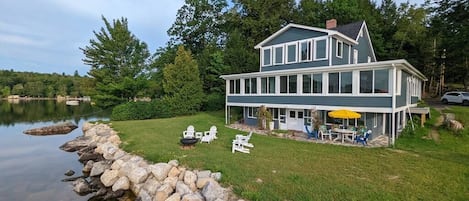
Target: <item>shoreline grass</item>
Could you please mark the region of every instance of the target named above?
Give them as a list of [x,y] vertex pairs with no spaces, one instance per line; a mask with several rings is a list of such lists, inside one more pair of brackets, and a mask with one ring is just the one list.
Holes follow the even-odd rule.
[[[140,155],[152,162],[166,162],[173,159],[179,160],[180,164],[195,169],[206,169],[222,172],[222,186],[231,186],[236,194],[248,200],[466,200],[469,196],[469,140],[467,135],[459,138],[447,133],[442,132],[440,145],[416,136],[400,138],[396,148],[374,148],[352,147],[296,141],[261,135],[253,135],[250,141],[255,145],[250,154],[231,153],[231,141],[236,134],[244,133],[224,126],[224,115],[221,111],[173,118],[136,121],[126,121],[112,122],[114,129],[118,131],[123,143],[123,150]],[[218,138],[210,144],[198,144],[191,150],[181,150],[179,140],[188,125],[194,125],[197,131],[204,131],[209,129],[212,124],[218,127]]]

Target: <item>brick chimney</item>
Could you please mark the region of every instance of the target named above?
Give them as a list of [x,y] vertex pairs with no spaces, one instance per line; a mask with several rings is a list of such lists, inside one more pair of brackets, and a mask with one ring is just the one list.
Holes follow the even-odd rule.
[[329,19],[331,20],[326,20],[326,29],[332,29],[337,27],[337,20],[335,19]]

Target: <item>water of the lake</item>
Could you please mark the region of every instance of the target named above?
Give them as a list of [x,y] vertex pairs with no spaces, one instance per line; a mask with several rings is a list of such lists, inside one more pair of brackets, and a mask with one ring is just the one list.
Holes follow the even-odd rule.
[[[60,145],[78,136],[82,135],[82,125],[85,121],[108,120],[109,113],[104,112],[100,109],[81,102],[79,106],[68,106],[64,103],[58,103],[54,101],[31,101],[12,103],[0,100],[0,200],[17,201],[79,201],[88,200],[89,196],[79,196],[72,189],[71,182],[62,182],[61,180],[68,177],[63,174],[68,170],[72,170],[76,172],[74,176],[78,176],[82,174],[81,170],[83,166],[79,163],[77,154],[63,151],[59,149]],[[67,135],[37,136],[32,136],[23,134],[24,130],[61,123],[65,121],[71,121],[79,127]]]

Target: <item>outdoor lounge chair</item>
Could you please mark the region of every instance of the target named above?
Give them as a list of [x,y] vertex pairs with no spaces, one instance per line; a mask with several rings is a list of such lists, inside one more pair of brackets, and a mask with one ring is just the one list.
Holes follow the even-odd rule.
[[244,142],[243,142],[240,140],[233,140],[232,145],[232,153],[236,153],[234,152],[237,151],[244,153],[250,153],[250,150],[249,149],[244,147]]
[[243,146],[249,147],[253,147],[255,146],[251,143],[249,143],[249,141],[251,137],[253,132],[252,131],[246,136],[240,134],[236,135],[236,139],[234,140],[238,141],[243,144]]
[[185,131],[183,131],[183,138],[194,138],[195,136],[195,132],[196,134],[194,126],[190,125],[189,125]]
[[203,136],[202,137],[200,141],[202,144],[202,142],[206,142],[209,143],[215,139],[216,139],[216,137],[217,131],[215,126],[212,126],[209,131],[205,131]]
[[313,130],[314,131],[310,131],[307,125],[305,125],[305,129],[307,133],[308,137],[306,138],[308,139],[315,137],[313,138],[318,139],[318,132]]
[[321,125],[319,128],[319,135],[321,135],[321,140],[324,140],[325,135],[326,137],[328,136],[330,141],[331,139],[332,141],[332,136],[333,134],[330,129],[328,130],[326,126],[327,125]]
[[357,135],[355,138],[355,142],[358,143],[362,143],[364,147],[365,145],[366,147],[368,139],[372,133],[372,132],[373,131],[369,130],[362,135]]

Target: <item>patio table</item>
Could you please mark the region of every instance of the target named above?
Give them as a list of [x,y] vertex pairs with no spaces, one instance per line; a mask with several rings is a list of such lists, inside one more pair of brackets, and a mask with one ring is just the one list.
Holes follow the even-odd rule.
[[[333,128],[335,129],[332,129],[333,132],[338,134],[338,137],[332,140],[335,141],[339,139],[342,139],[342,143],[344,143],[345,138],[351,142],[353,142],[354,137],[355,139],[356,131],[351,130],[347,129]],[[352,138],[349,138],[350,137]]]

